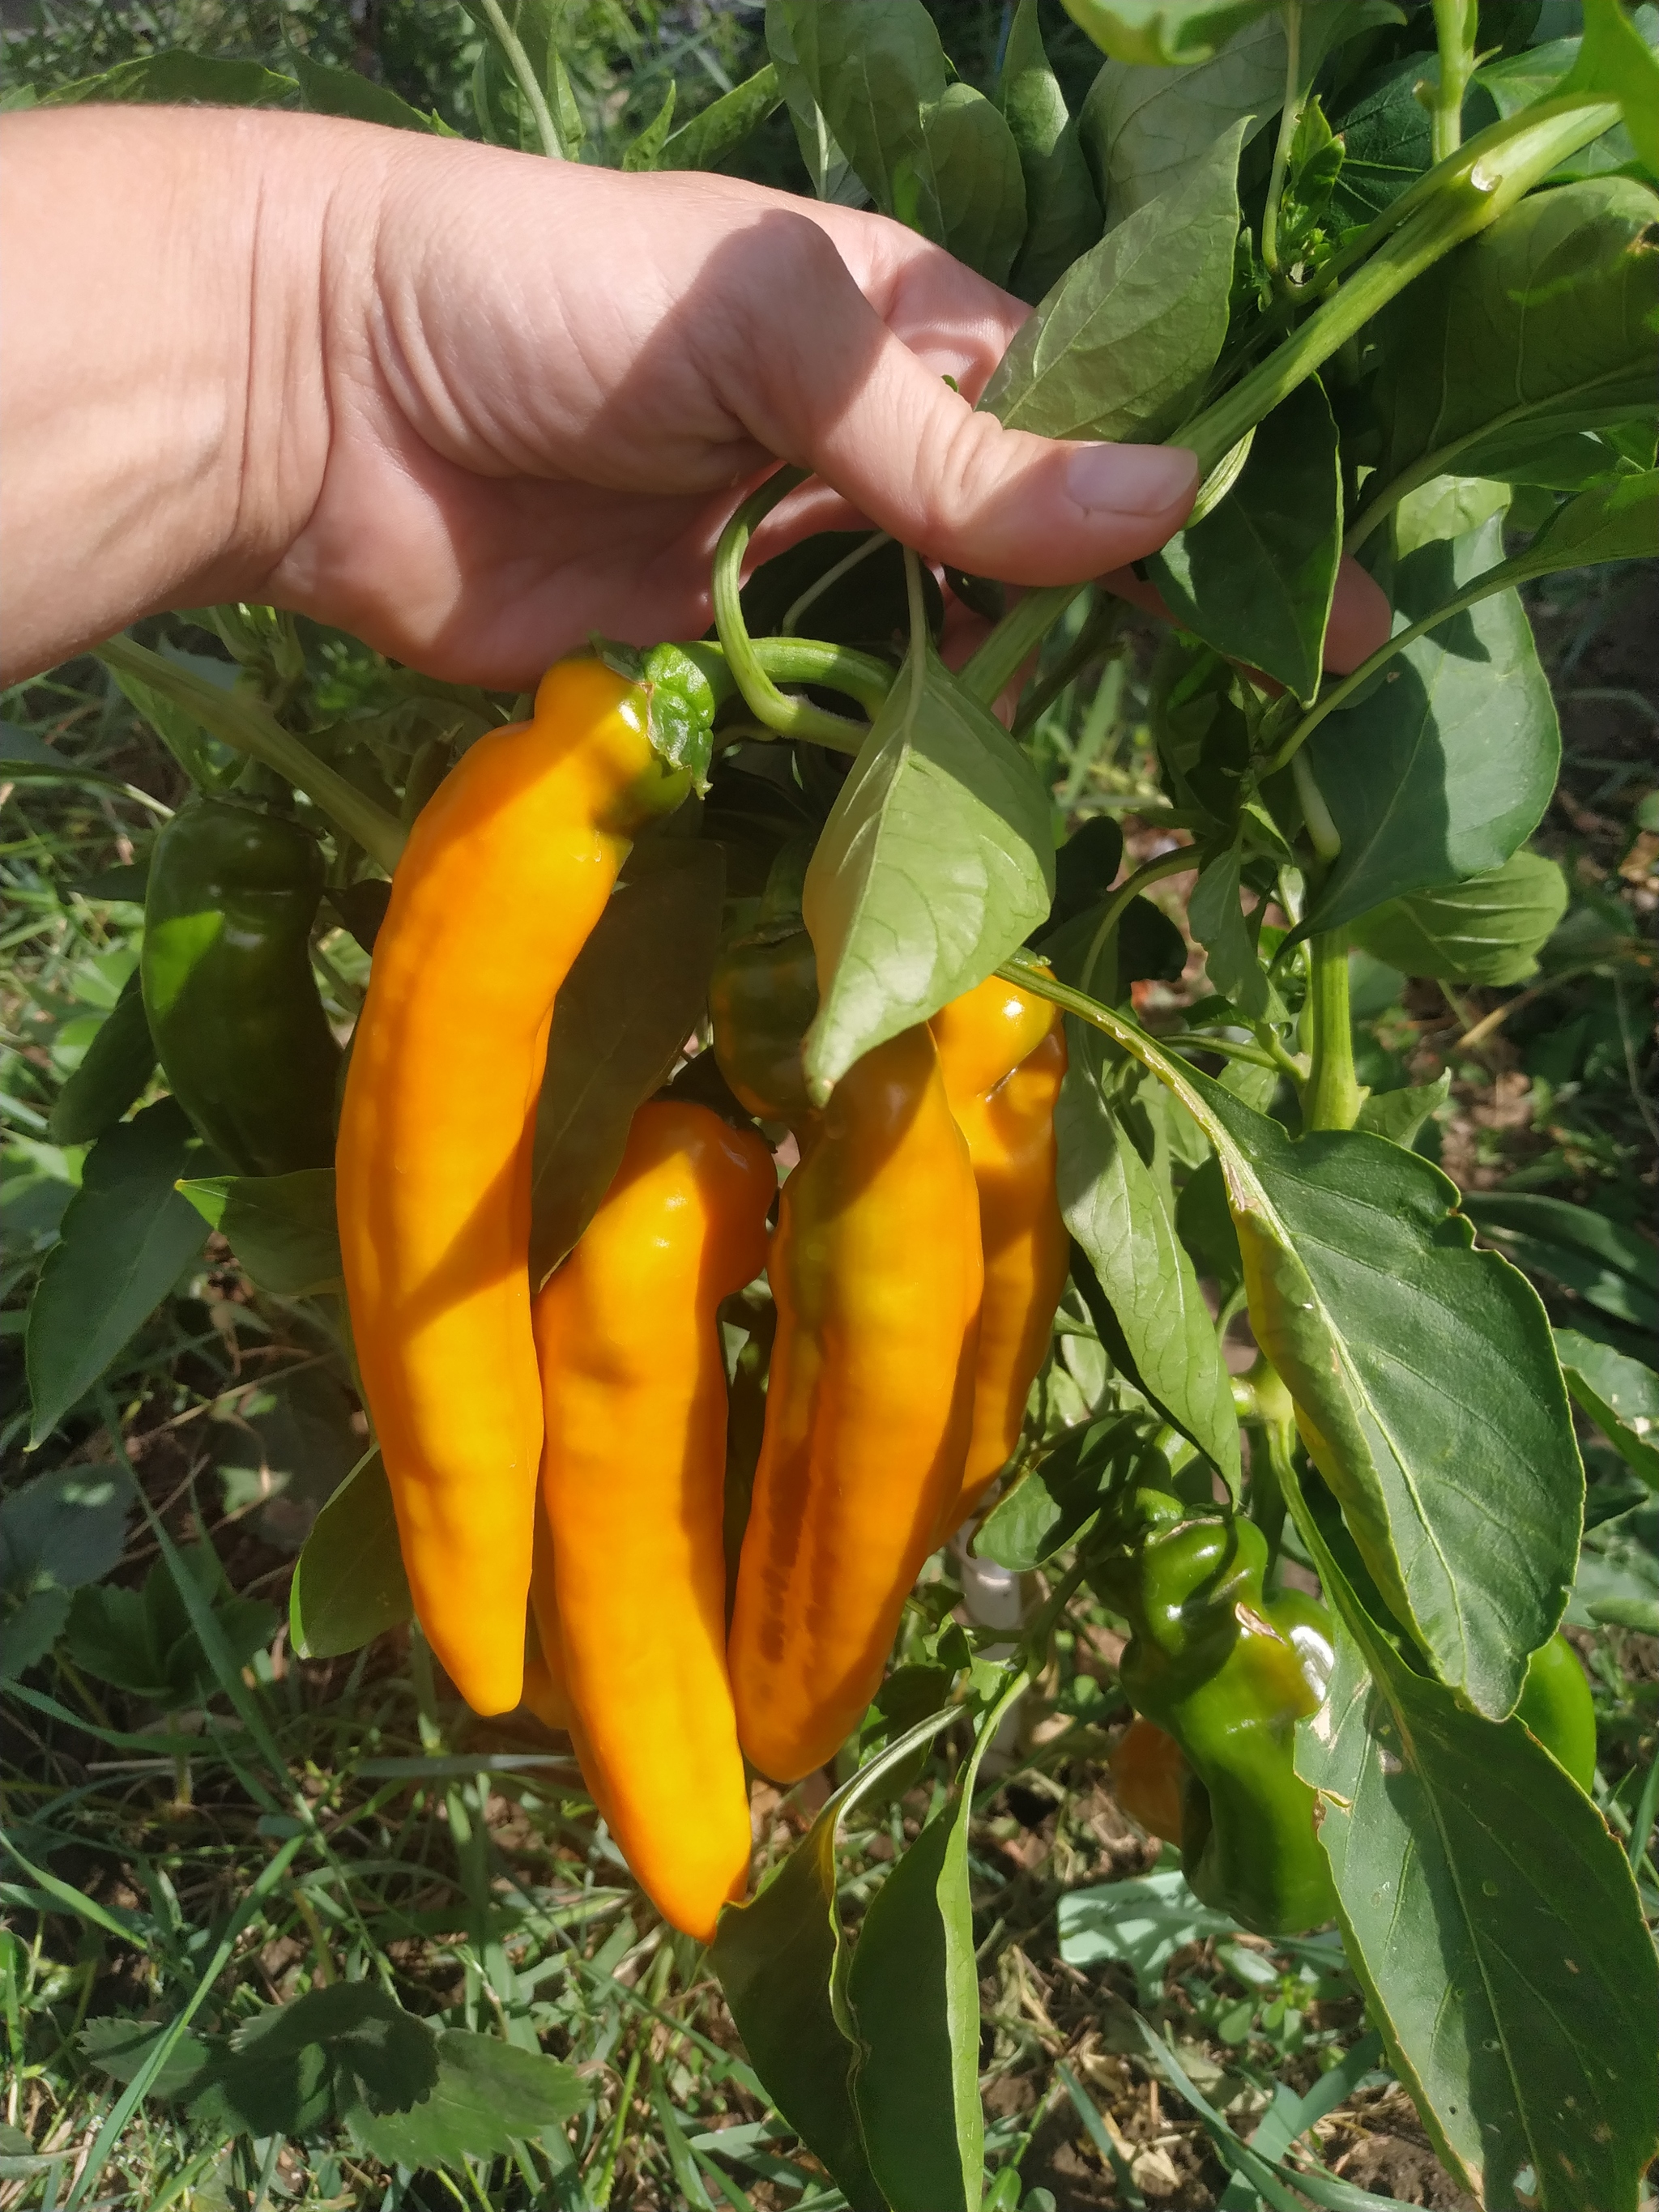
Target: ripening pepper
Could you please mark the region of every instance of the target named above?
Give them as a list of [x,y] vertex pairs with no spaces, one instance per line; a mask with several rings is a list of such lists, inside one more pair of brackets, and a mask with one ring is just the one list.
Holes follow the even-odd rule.
[[297,823],[230,798],[195,798],[180,809],[157,837],[149,872],[140,968],[144,1016],[166,1080],[197,1129],[236,1174],[265,1176],[327,1165],[334,1149],[333,1112],[339,1052],[323,1011],[311,967],[308,942],[324,886],[324,865],[316,839]]
[[538,687],[532,720],[479,738],[418,814],[395,875],[346,1079],[337,1158],[339,1229],[357,1360],[392,1491],[416,1614],[436,1653],[473,1709],[496,1714],[520,1702],[543,1423],[528,1274],[531,1147],[554,996],[605,907],[635,831],[681,803],[691,780],[653,749],[647,691],[593,659],[559,662]]
[[1532,1654],[1516,1711],[1520,1719],[1587,1795],[1593,1791],[1597,1757],[1595,1717],[1590,1689],[1577,1653],[1565,1637],[1558,1633]]
[[772,1153],[756,1133],[735,1130],[703,1106],[671,1100],[647,1103],[635,1113],[617,1174],[578,1244],[537,1297],[533,1314],[546,1417],[541,1488],[549,1540],[538,1553],[532,1596],[543,1651],[557,1654],[573,1740],[594,1797],[640,1884],[672,1924],[708,1942],[723,1902],[743,1894],[750,1851],[748,1796],[726,1666],[723,1521],[727,1401],[718,1304],[759,1274],[766,1261],[766,1217],[777,1186]]
[[1018,1447],[1029,1390],[1048,1351],[1055,1310],[1069,1270],[1069,1240],[1058,1205],[1054,1113],[1066,1063],[1063,1027],[1053,1003],[993,977],[940,1010],[930,1024],[951,1111],[966,1140],[978,1190],[985,1276],[975,1366],[973,1427],[960,1492],[945,1513],[939,1534],[947,1534],[972,1512]]
[[1253,1522],[1215,1504],[1196,1487],[1143,1461],[1128,1490],[1108,1509],[1115,1543],[1091,1576],[1102,1597],[1128,1620],[1133,1632],[1120,1663],[1121,1684],[1136,1711],[1174,1738],[1189,1768],[1182,1802],[1181,1843],[1187,1880],[1203,1901],[1233,1914],[1241,1925],[1265,1935],[1302,1931],[1333,1917],[1334,1890],[1316,1829],[1314,1793],[1293,1771],[1294,1724],[1322,1704],[1332,1654],[1328,1620],[1316,1602],[1296,1593],[1264,1600],[1267,1543]]
[[741,1553],[728,1650],[740,1742],[755,1765],[776,1781],[793,1782],[831,1758],[862,1714],[880,1679],[905,1598],[959,1483],[971,1424],[974,1340],[982,1285],[976,1192],[966,1146],[951,1115],[931,1035],[919,1025],[872,1049],[843,1076],[823,1110],[797,1126],[802,1160],[785,1182],[768,1270],[778,1315],[759,1463]]
[[714,1056],[734,1096],[757,1117],[799,1128],[814,1112],[805,1085],[802,1047],[818,1004],[815,951],[799,911],[799,892],[805,857],[800,847],[786,846],[772,869],[755,923],[722,951],[710,981],[709,1005]]
[[1166,1731],[1137,1713],[1110,1753],[1109,1766],[1117,1802],[1147,1832],[1178,1847],[1182,1842],[1183,1798],[1190,1771],[1178,1745]]

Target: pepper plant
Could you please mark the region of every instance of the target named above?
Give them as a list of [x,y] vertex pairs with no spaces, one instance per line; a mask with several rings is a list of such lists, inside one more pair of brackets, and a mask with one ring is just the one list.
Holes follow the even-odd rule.
[[[765,66],[676,131],[672,101],[619,155],[627,168],[714,167],[783,107],[813,191],[897,217],[1034,305],[977,404],[1036,434],[1188,446],[1204,477],[1189,522],[1140,574],[1169,618],[1152,686],[1164,848],[1125,872],[1116,823],[1098,813],[1059,849],[1089,761],[1056,786],[1042,733],[1068,684],[1121,650],[1124,605],[1086,580],[1051,590],[934,572],[878,534],[827,533],[746,573],[751,532],[800,480],[784,470],[747,499],[715,556],[711,634],[611,657],[651,684],[669,740],[706,767],[701,801],[638,849],[559,997],[535,1164],[535,1278],[569,1252],[612,1176],[634,1110],[668,1078],[691,1089],[718,939],[753,924],[780,850],[811,847],[799,896],[817,973],[804,1074],[819,1104],[860,1057],[996,974],[1064,1010],[1070,1060],[1055,1121],[1073,1277],[1059,1328],[1096,1334],[1107,1357],[1083,1412],[1038,1388],[1007,1488],[975,1537],[979,1557],[1047,1579],[1011,1660],[957,1626],[911,1626],[906,1694],[875,1706],[837,1792],[760,1895],[725,1912],[711,1958],[767,2093],[860,2212],[978,2206],[984,2187],[968,1825],[986,1757],[1081,1584],[1123,1592],[1129,1507],[1185,1466],[1218,1514],[1249,1519],[1250,1557],[1310,1565],[1335,1615],[1334,1673],[1295,1730],[1293,1782],[1317,1804],[1316,1861],[1302,1890],[1331,1905],[1382,2046],[1449,2171],[1485,2205],[1635,2208],[1659,2104],[1655,1962],[1630,1864],[1598,1808],[1516,1715],[1530,1656],[1553,1638],[1577,1570],[1585,1499],[1573,1401],[1653,1480],[1591,1350],[1563,1364],[1538,1294],[1460,1211],[1460,1192],[1417,1146],[1445,1084],[1367,1092],[1354,1066],[1350,951],[1398,952],[1423,977],[1523,976],[1561,912],[1526,848],[1555,787],[1560,738],[1519,587],[1558,570],[1659,553],[1655,433],[1659,290],[1659,81],[1650,11],[1475,7],[1473,0],[1066,0],[1101,60],[1073,110],[1046,55],[1036,0],[1008,9],[995,78],[981,91],[956,74],[921,0],[768,0]],[[371,707],[321,714],[299,628],[263,610],[216,611],[240,684],[125,637],[101,649],[113,678],[208,791],[256,768],[327,842],[330,910],[368,949],[407,823],[459,752],[513,705],[399,673]],[[330,1170],[215,1175],[179,1121],[120,1120],[149,1079],[149,1048],[131,1009],[63,1122],[96,1143],[29,1323],[38,1433],[76,1402],[212,1224],[267,1293],[328,1301],[339,1278]],[[386,1482],[371,1455],[321,1513],[295,1580],[295,1646],[337,1653],[408,1615]],[[544,9],[483,3],[493,42],[476,80],[480,130],[557,159],[578,156],[583,119]],[[837,1824],[946,1729],[969,1744],[955,1782],[850,1937],[837,1902]],[[442,127],[343,72],[280,73],[169,55],[53,96],[294,100],[409,128]],[[1392,635],[1352,674],[1324,672],[1326,632],[1342,557],[1365,566],[1394,607]],[[1180,971],[1188,950],[1147,892],[1182,872],[1210,991],[1155,1035],[1134,987]],[[1252,2154],[1237,2202],[1376,2203],[1322,2169]],[[732,1313],[734,1409],[757,1396],[767,1326],[755,1304]],[[939,651],[945,592],[981,617],[972,654],[951,670]],[[125,1235],[142,1261],[84,1328],[85,1294]],[[1242,1307],[1260,1357],[1231,1377],[1223,1338]]]

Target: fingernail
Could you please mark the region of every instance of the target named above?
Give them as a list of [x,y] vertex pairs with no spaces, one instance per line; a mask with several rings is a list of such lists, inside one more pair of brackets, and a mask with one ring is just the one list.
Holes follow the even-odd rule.
[[1197,490],[1199,472],[1197,455],[1188,448],[1102,443],[1080,447],[1071,457],[1066,473],[1068,491],[1085,511],[1152,515],[1191,501]]

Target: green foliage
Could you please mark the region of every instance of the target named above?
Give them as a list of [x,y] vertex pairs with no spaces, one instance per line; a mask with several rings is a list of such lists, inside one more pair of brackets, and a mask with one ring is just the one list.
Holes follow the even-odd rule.
[[85,1672],[170,1711],[204,1699],[216,1686],[215,1662],[201,1644],[179,1577],[187,1575],[210,1607],[232,1665],[240,1666],[270,1640],[276,1618],[268,1604],[231,1595],[213,1549],[204,1544],[179,1553],[179,1571],[165,1559],[152,1567],[141,1591],[88,1583],[76,1590],[69,1610],[66,1636],[75,1662]]
[[1569,890],[1558,863],[1522,849],[1495,872],[1389,902],[1362,915],[1352,932],[1355,941],[1376,957],[1410,975],[1498,985],[1516,983],[1537,972],[1539,951],[1559,924],[1568,905]]
[[398,1544],[392,1499],[380,1455],[375,1449],[355,1468],[321,1509],[295,1566],[289,1601],[290,1627],[295,1650],[304,1657],[327,1657],[360,1650],[380,1633],[410,1619],[413,1607]]

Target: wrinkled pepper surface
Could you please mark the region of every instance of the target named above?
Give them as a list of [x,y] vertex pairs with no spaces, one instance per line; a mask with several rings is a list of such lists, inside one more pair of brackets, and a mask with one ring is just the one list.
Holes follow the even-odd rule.
[[[728,1652],[741,1742],[754,1764],[776,1781],[794,1781],[830,1759],[859,1719],[879,1681],[906,1595],[959,1486],[972,1418],[973,1351],[983,1277],[975,1186],[965,1143],[951,1114],[931,1035],[919,1025],[872,1049],[842,1078],[824,1109],[796,1123],[801,1162],[785,1182],[768,1269],[778,1315],[760,1457],[740,1557]],[[737,1042],[728,1038],[720,1059],[731,1081]]]
[[543,1423],[528,1275],[531,1146],[554,996],[603,909],[635,831],[681,803],[691,780],[653,750],[646,690],[593,659],[557,663],[538,687],[532,720],[479,738],[422,809],[396,872],[345,1085],[337,1159],[341,1243],[357,1360],[390,1482],[415,1609],[431,1644],[470,1705],[488,1715],[520,1702]]
[[1330,1626],[1322,1607],[1297,1593],[1264,1600],[1267,1544],[1255,1524],[1209,1499],[1206,1469],[1178,1476],[1143,1461],[1127,1490],[1108,1508],[1115,1543],[1091,1577],[1101,1596],[1128,1620],[1133,1632],[1121,1660],[1121,1684],[1136,1711],[1173,1738],[1188,1766],[1181,1807],[1180,1840],[1187,1880],[1203,1900],[1261,1935],[1303,1931],[1333,1917],[1335,1894],[1316,1831],[1314,1792],[1293,1771],[1294,1724],[1322,1704],[1331,1659]]
[[275,1175],[328,1164],[334,1146],[333,1115],[339,1052],[324,1013],[310,964],[309,938],[324,887],[324,865],[317,841],[296,823],[228,798],[196,798],[181,808],[156,839],[149,872],[140,969],[144,1018],[166,1080],[198,1131],[236,1174]]
[[1054,1317],[1069,1270],[1069,1239],[1058,1206],[1054,1114],[1066,1064],[1063,1026],[1054,1004],[994,977],[945,1007],[930,1023],[951,1109],[966,1140],[978,1190],[985,1276],[975,1365],[973,1424],[960,1492],[945,1513],[939,1534],[946,1534],[975,1510],[1018,1445],[1028,1394],[1048,1349]]
[[533,1313],[546,1419],[541,1486],[549,1540],[538,1553],[532,1596],[542,1651],[555,1655],[583,1773],[638,1881],[672,1924],[708,1942],[723,1902],[743,1894],[750,1851],[748,1796],[726,1666],[723,1516],[727,1399],[717,1305],[760,1273],[766,1261],[766,1216],[777,1186],[772,1153],[757,1134],[737,1131],[700,1104],[651,1102],[635,1113],[617,1175],[578,1244],[538,1294]]

